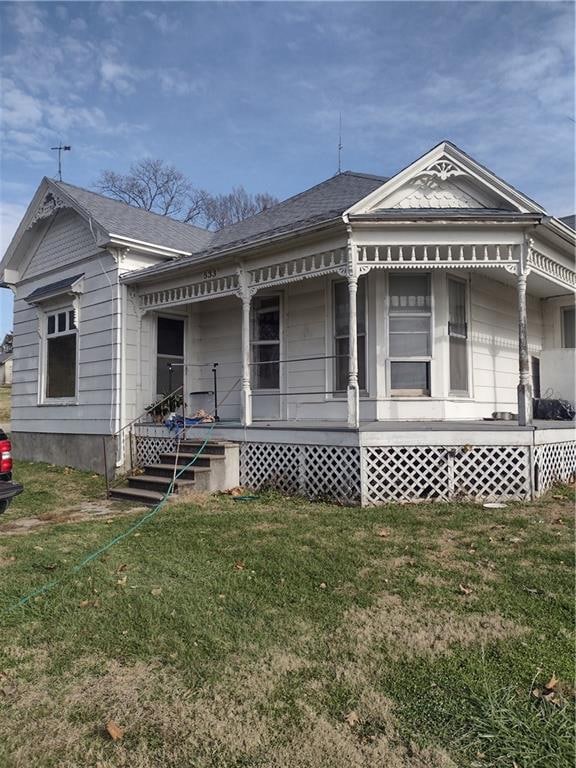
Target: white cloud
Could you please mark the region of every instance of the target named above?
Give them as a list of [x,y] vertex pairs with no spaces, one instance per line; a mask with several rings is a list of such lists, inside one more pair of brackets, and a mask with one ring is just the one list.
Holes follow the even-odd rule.
[[14,203],[0,203],[0,254],[3,256],[26,210],[27,206]]
[[153,24],[161,34],[166,35],[175,33],[179,29],[180,25],[177,19],[170,19],[166,13],[157,14],[149,10],[142,12],[142,16]]

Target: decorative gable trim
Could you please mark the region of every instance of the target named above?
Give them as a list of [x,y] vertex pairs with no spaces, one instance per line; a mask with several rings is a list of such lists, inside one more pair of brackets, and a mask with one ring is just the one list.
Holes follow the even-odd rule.
[[347,224],[349,215],[361,214],[373,211],[379,208],[388,207],[385,203],[393,194],[412,182],[428,180],[437,182],[442,184],[457,178],[462,180],[467,188],[476,183],[487,196],[494,195],[516,211],[523,213],[547,213],[544,209],[478,163],[453,144],[447,142],[443,142],[401,171],[370,194],[350,207],[342,216]]
[[51,217],[57,211],[64,208],[71,208],[70,203],[66,200],[61,195],[49,189],[41,203],[36,209],[35,213],[30,219],[26,228],[27,230],[32,229],[37,222]]

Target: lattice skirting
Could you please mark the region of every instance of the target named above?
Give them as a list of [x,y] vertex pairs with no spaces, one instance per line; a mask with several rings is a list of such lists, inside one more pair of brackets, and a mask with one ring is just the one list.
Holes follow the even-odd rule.
[[173,437],[163,437],[139,435],[132,435],[132,457],[134,465],[140,467],[150,464],[158,463],[161,454],[175,450],[177,440]]
[[567,482],[573,480],[576,474],[576,442],[555,443],[537,446],[535,450],[534,469],[534,486],[536,495],[541,495],[556,482]]
[[350,504],[358,504],[361,499],[361,449],[357,447],[346,447],[311,445],[293,445],[262,443],[242,443],[240,450],[240,480],[242,485],[254,489],[273,488],[289,494],[298,494],[314,499],[321,499]]
[[405,446],[401,447],[365,447],[365,480],[363,486],[363,503],[374,504],[390,501],[445,500],[459,499],[482,500],[522,499],[530,498],[531,492],[529,447],[497,446],[467,446],[459,448],[448,448],[436,446],[424,446],[416,447]]

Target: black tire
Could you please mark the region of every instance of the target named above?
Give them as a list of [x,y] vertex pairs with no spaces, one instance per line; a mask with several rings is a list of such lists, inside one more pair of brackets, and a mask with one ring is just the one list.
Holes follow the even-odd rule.
[[0,502],[0,514],[2,514],[7,510],[9,503],[9,501],[5,500],[1,501]]

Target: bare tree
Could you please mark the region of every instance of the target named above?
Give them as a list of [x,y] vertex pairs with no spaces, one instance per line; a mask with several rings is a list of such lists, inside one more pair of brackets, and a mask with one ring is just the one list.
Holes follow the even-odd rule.
[[182,172],[158,159],[144,159],[132,164],[127,174],[120,174],[110,170],[103,171],[95,185],[99,191],[113,198],[138,207],[187,222],[214,229],[218,229],[245,219],[278,203],[278,199],[267,193],[250,194],[241,186],[235,188],[228,194],[213,195],[204,190],[197,190]]
[[278,203],[278,199],[267,193],[258,193],[254,195],[247,192],[243,186],[235,187],[229,194],[205,195],[203,217],[207,227],[219,229],[241,221],[265,210]]
[[182,172],[158,159],[144,159],[132,164],[127,174],[120,174],[110,170],[103,171],[95,185],[98,190],[109,196],[134,206],[174,218],[191,221],[201,214],[204,194],[194,189],[191,183]]

